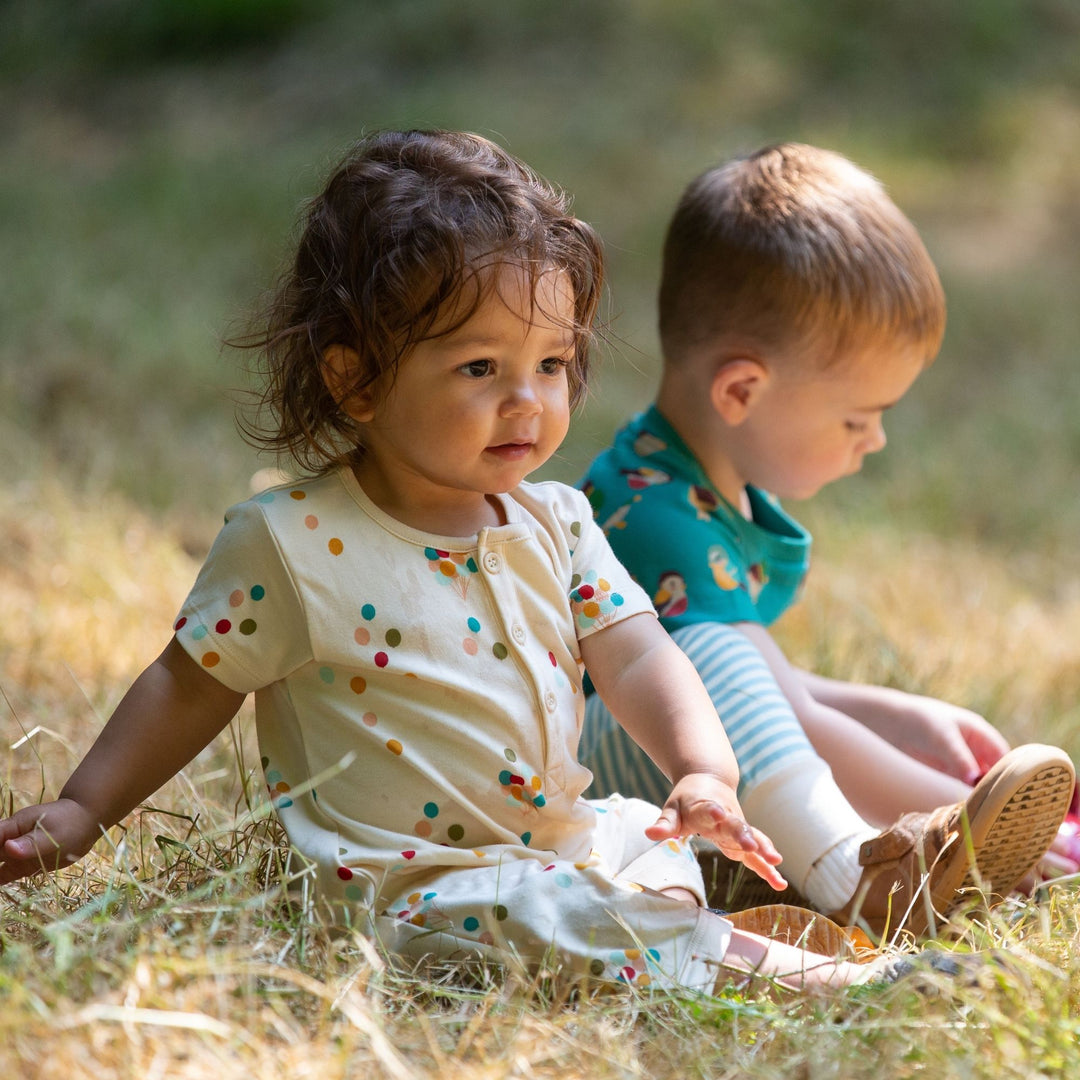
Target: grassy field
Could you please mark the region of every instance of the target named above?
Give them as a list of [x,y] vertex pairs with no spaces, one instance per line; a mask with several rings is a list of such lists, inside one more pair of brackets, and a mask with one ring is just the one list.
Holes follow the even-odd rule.
[[[778,630],[793,657],[826,673],[885,682],[962,701],[994,718],[1011,739],[1055,741],[1080,757],[1080,499],[1080,386],[1074,367],[1080,336],[1080,103],[1074,59],[1080,16],[1071,3],[953,5],[912,0],[899,12],[846,2],[554,2],[522,14],[510,5],[273,0],[253,21],[250,2],[190,4],[185,21],[164,1],[41,4],[8,0],[0,51],[0,431],[8,477],[0,493],[0,775],[4,809],[55,794],[131,680],[158,650],[226,505],[244,496],[258,461],[234,433],[231,409],[245,377],[219,341],[240,323],[284,254],[297,207],[338,151],[362,130],[388,125],[463,126],[492,136],[570,190],[609,243],[611,340],[594,391],[550,475],[571,480],[655,383],[653,296],[662,226],[684,182],[718,157],[782,137],[817,142],[845,152],[880,175],[924,232],[950,295],[950,326],[942,356],[890,419],[890,447],[858,477],[795,509],[815,530],[818,555],[807,599]],[[966,931],[961,948],[1006,943],[1025,959],[1026,978],[928,998],[906,988],[815,1000],[757,993],[712,1000],[610,996],[570,1000],[559,980],[403,978],[356,940],[332,940],[304,920],[304,895],[268,816],[248,712],[225,735],[76,869],[6,890],[0,921],[0,1066],[15,1077],[265,1077],[1009,1076],[1070,1075],[1080,1069],[1080,935],[1076,893],[1014,908]]]

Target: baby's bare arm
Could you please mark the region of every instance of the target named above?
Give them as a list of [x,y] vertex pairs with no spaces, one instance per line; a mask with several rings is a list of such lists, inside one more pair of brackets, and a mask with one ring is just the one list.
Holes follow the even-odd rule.
[[116,823],[181,769],[223,729],[239,708],[245,695],[232,691],[201,669],[173,639],[162,653],[137,679],[55,801],[23,809],[0,824],[0,884],[5,884],[43,868],[52,870],[76,861],[92,847],[104,829]]
[[654,841],[696,833],[714,842],[731,858],[739,859],[779,890],[787,884],[775,868],[781,858],[767,836],[747,825],[736,797],[738,770],[730,744],[710,697],[692,664],[652,616],[643,614],[621,621],[582,640],[582,656],[595,687],[618,721],[674,784],[657,822],[646,831]]

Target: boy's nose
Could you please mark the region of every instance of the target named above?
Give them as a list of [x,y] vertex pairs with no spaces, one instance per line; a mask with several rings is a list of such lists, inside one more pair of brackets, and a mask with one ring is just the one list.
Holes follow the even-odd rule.
[[881,451],[887,445],[887,439],[883,424],[879,421],[868,435],[866,442],[866,453],[873,453]]

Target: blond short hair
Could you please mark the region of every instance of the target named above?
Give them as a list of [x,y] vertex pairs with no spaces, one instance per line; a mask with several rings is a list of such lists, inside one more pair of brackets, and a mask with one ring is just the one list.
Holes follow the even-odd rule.
[[939,350],[946,320],[944,295],[936,269],[918,233],[876,179],[839,154],[802,144],[784,143],[726,163],[701,174],[684,192],[669,226],[665,243],[659,301],[660,333],[665,362],[676,364],[697,347],[725,338],[769,350],[811,341],[823,367],[864,344],[886,342],[922,348],[929,363]]

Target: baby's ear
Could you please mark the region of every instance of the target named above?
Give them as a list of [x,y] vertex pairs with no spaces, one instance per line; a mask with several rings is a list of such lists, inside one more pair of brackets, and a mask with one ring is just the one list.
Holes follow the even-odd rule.
[[737,357],[722,361],[715,369],[710,390],[711,402],[718,415],[729,425],[736,426],[742,423],[752,410],[769,382],[769,372],[761,362],[751,357]]
[[353,349],[340,344],[332,344],[323,351],[321,373],[328,390],[343,411],[353,419],[362,422],[370,420],[375,412],[371,393],[367,390],[359,391],[355,389],[359,368],[359,354]]

